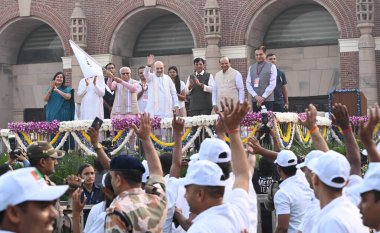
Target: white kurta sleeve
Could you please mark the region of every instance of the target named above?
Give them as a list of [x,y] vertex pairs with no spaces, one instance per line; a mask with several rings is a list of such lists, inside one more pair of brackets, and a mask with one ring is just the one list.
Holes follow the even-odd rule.
[[262,96],[262,97],[266,98],[270,95],[271,95],[274,90],[276,86],[277,73],[277,69],[275,65],[273,64],[272,63],[271,70],[270,82],[269,84],[265,90],[265,91]]
[[144,69],[144,77],[146,78],[147,82],[150,82],[154,73],[149,72],[151,71],[151,67],[146,66]]
[[104,81],[104,78],[102,77],[97,77],[96,81],[96,85],[94,85],[95,92],[99,97],[103,97],[105,95],[105,91],[106,85]]
[[218,94],[217,84],[218,83],[214,82],[212,93],[212,105],[215,106],[217,105],[217,100],[218,98],[217,94]]
[[254,90],[252,86],[251,80],[250,69],[251,68],[249,68],[246,81],[247,90],[252,97],[258,96],[257,95],[257,94]]
[[178,98],[176,90],[174,83],[170,80],[170,91],[172,99],[172,106],[174,110],[174,107],[179,107],[178,100]]
[[77,95],[81,97],[82,97],[86,94],[88,86],[87,86],[84,78],[82,79],[81,79],[79,84],[78,87]]
[[214,84],[215,84],[215,82],[212,74],[210,74],[209,80],[207,85],[204,85],[204,87],[203,91],[206,92],[212,93]]
[[235,77],[235,84],[238,90],[239,94],[239,102],[242,104],[244,102],[245,94],[243,80],[242,76],[240,72],[237,72],[236,76]]

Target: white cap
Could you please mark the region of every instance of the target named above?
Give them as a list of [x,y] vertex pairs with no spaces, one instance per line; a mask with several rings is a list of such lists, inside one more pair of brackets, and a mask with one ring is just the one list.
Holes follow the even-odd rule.
[[295,154],[292,151],[288,150],[282,150],[278,153],[277,158],[274,162],[275,163],[282,167],[287,167],[297,165],[297,158]]
[[0,211],[4,210],[10,205],[17,205],[26,201],[52,201],[58,198],[65,193],[68,188],[68,185],[52,186],[48,186],[41,173],[35,168],[29,167],[31,168],[26,168],[18,169],[14,171],[6,173],[0,177]]
[[108,173],[107,171],[105,174],[103,174],[101,182],[102,188],[106,187],[105,180]]
[[375,162],[377,163],[369,163],[368,169],[364,176],[363,182],[362,182],[357,185],[353,186],[350,190],[351,191],[359,194],[367,192],[374,190],[380,191],[380,162]]
[[313,150],[309,152],[305,157],[304,162],[301,163],[296,166],[296,168],[308,167],[309,169],[310,162],[312,159],[317,158],[324,154],[324,152],[319,150]]
[[142,183],[146,183],[148,179],[149,175],[149,170],[147,160],[143,160],[142,163],[143,167],[144,165],[145,171],[142,176]]
[[334,151],[330,150],[323,155],[318,158],[312,160],[309,168],[316,174],[323,183],[330,187],[337,188],[343,188],[348,180],[350,171],[350,165],[346,157]]
[[188,164],[189,166],[199,160],[199,154],[197,153],[195,154],[194,154],[190,156],[190,160]]
[[216,163],[206,160],[200,160],[196,162],[189,166],[185,177],[181,179],[180,179],[175,183],[177,183],[184,186],[194,184],[194,185],[209,186],[225,186],[225,180],[222,178],[224,177],[223,173],[221,169]]
[[202,143],[200,147],[199,153],[199,160],[207,160],[216,163],[223,163],[231,161],[231,150],[227,143],[226,143],[220,139],[216,138],[206,138]]

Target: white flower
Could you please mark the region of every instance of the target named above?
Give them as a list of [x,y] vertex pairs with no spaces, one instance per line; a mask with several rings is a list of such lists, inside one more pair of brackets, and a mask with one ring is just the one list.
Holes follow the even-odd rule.
[[275,114],[277,120],[281,123],[294,122],[294,123],[298,122],[298,115],[295,113],[282,113],[277,112],[273,113]]

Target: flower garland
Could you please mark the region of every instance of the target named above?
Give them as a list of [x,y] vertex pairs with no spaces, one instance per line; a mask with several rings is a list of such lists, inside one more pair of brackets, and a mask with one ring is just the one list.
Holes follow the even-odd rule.
[[[149,135],[152,140],[159,145],[163,147],[174,147],[175,145],[175,143],[173,142],[164,142],[160,140],[152,133],[149,134],[151,135]],[[183,142],[185,140],[192,130],[192,128],[188,128],[185,132],[184,134],[181,138],[181,142]]]
[[60,127],[60,122],[56,120],[55,120],[51,122],[14,122],[8,123],[8,129],[13,132],[35,133],[40,134],[44,134],[42,133],[49,134],[54,134],[58,132]]
[[112,142],[112,145],[114,143],[124,134],[125,130],[126,129],[121,129],[123,130],[119,130],[119,131],[115,137],[113,138],[111,142]]
[[128,133],[127,135],[119,146],[114,150],[110,152],[111,156],[115,155],[123,148],[124,148],[127,143],[128,141],[129,143],[130,138],[134,133],[134,132],[133,128],[131,128]]
[[77,132],[72,131],[74,132],[71,132],[71,134],[73,137],[75,141],[79,146],[81,149],[85,151],[86,155],[91,155],[96,156],[96,153],[92,151],[89,149],[88,148],[85,144],[83,144],[81,139],[80,139],[76,133]]
[[59,131],[50,142],[51,145],[55,144],[55,143],[58,139],[59,138],[61,133]]
[[280,123],[278,122],[276,122],[279,133],[282,141],[286,143],[289,143],[290,139],[291,139],[292,127],[294,123],[290,122],[286,123],[287,125],[286,135],[284,135],[280,126]]
[[[247,143],[249,138],[255,135],[256,132],[259,125],[258,121],[256,124],[251,126],[252,130],[248,135],[248,136],[243,139],[242,138],[242,143],[245,144]],[[230,142],[230,138],[226,136],[225,139],[225,141],[229,143]]]
[[291,146],[294,139],[295,129],[297,127],[294,127],[296,123],[291,123],[291,130],[286,130],[291,132],[290,134],[290,138],[288,142],[285,142],[282,138],[280,134],[280,128],[278,124],[274,124],[274,128],[275,134],[279,142],[281,147],[286,149],[290,149]]
[[[310,147],[312,142],[311,137],[310,131],[305,127],[299,124],[297,124],[297,129],[296,133],[297,139],[302,145],[306,147]],[[305,134],[303,133],[304,129],[306,130]]]
[[32,142],[32,141],[29,137],[25,132],[21,132],[21,134],[26,141],[29,146]]
[[64,136],[63,137],[60,142],[55,149],[58,150],[60,150],[62,146],[63,146],[70,134],[70,132],[65,132]]
[[186,153],[186,151],[191,147],[189,146],[193,145],[196,139],[197,138],[198,138],[201,132],[202,128],[205,128],[207,132],[207,130],[208,126],[199,126],[197,129],[197,131],[195,133],[182,149],[182,153]]

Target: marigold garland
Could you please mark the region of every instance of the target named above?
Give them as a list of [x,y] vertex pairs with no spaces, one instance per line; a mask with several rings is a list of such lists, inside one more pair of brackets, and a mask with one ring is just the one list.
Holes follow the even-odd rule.
[[303,130],[301,128],[300,124],[297,124],[297,126],[298,132],[303,143],[308,143],[310,139],[310,130],[306,129],[307,131],[306,130],[306,134],[304,137]]
[[[247,143],[249,138],[251,137],[256,133],[259,123],[254,124],[256,125],[251,126],[252,130],[252,131],[246,138],[242,139],[242,143],[245,144]],[[230,138],[226,136],[225,139],[225,141],[229,143],[230,142]]]
[[112,140],[112,144],[118,140],[122,135],[125,131],[125,129],[121,129],[123,130],[120,130],[117,134]]
[[51,145],[55,144],[55,143],[58,139],[60,135],[60,132],[58,132],[50,142]]
[[292,125],[293,123],[288,121],[287,126],[286,134],[285,137],[280,126],[280,123],[278,122],[276,122],[279,133],[281,138],[283,142],[288,143],[289,143],[289,142],[291,138],[292,129]]
[[[165,147],[174,147],[175,145],[175,143],[173,142],[164,142],[160,140],[152,133],[149,134],[151,135],[149,135],[151,139],[159,145]],[[185,140],[188,135],[189,135],[192,130],[192,128],[188,128],[185,132],[183,136],[181,138],[181,142]]]
[[28,144],[29,146],[32,142],[31,139],[29,137],[25,132],[21,132],[21,133]]

